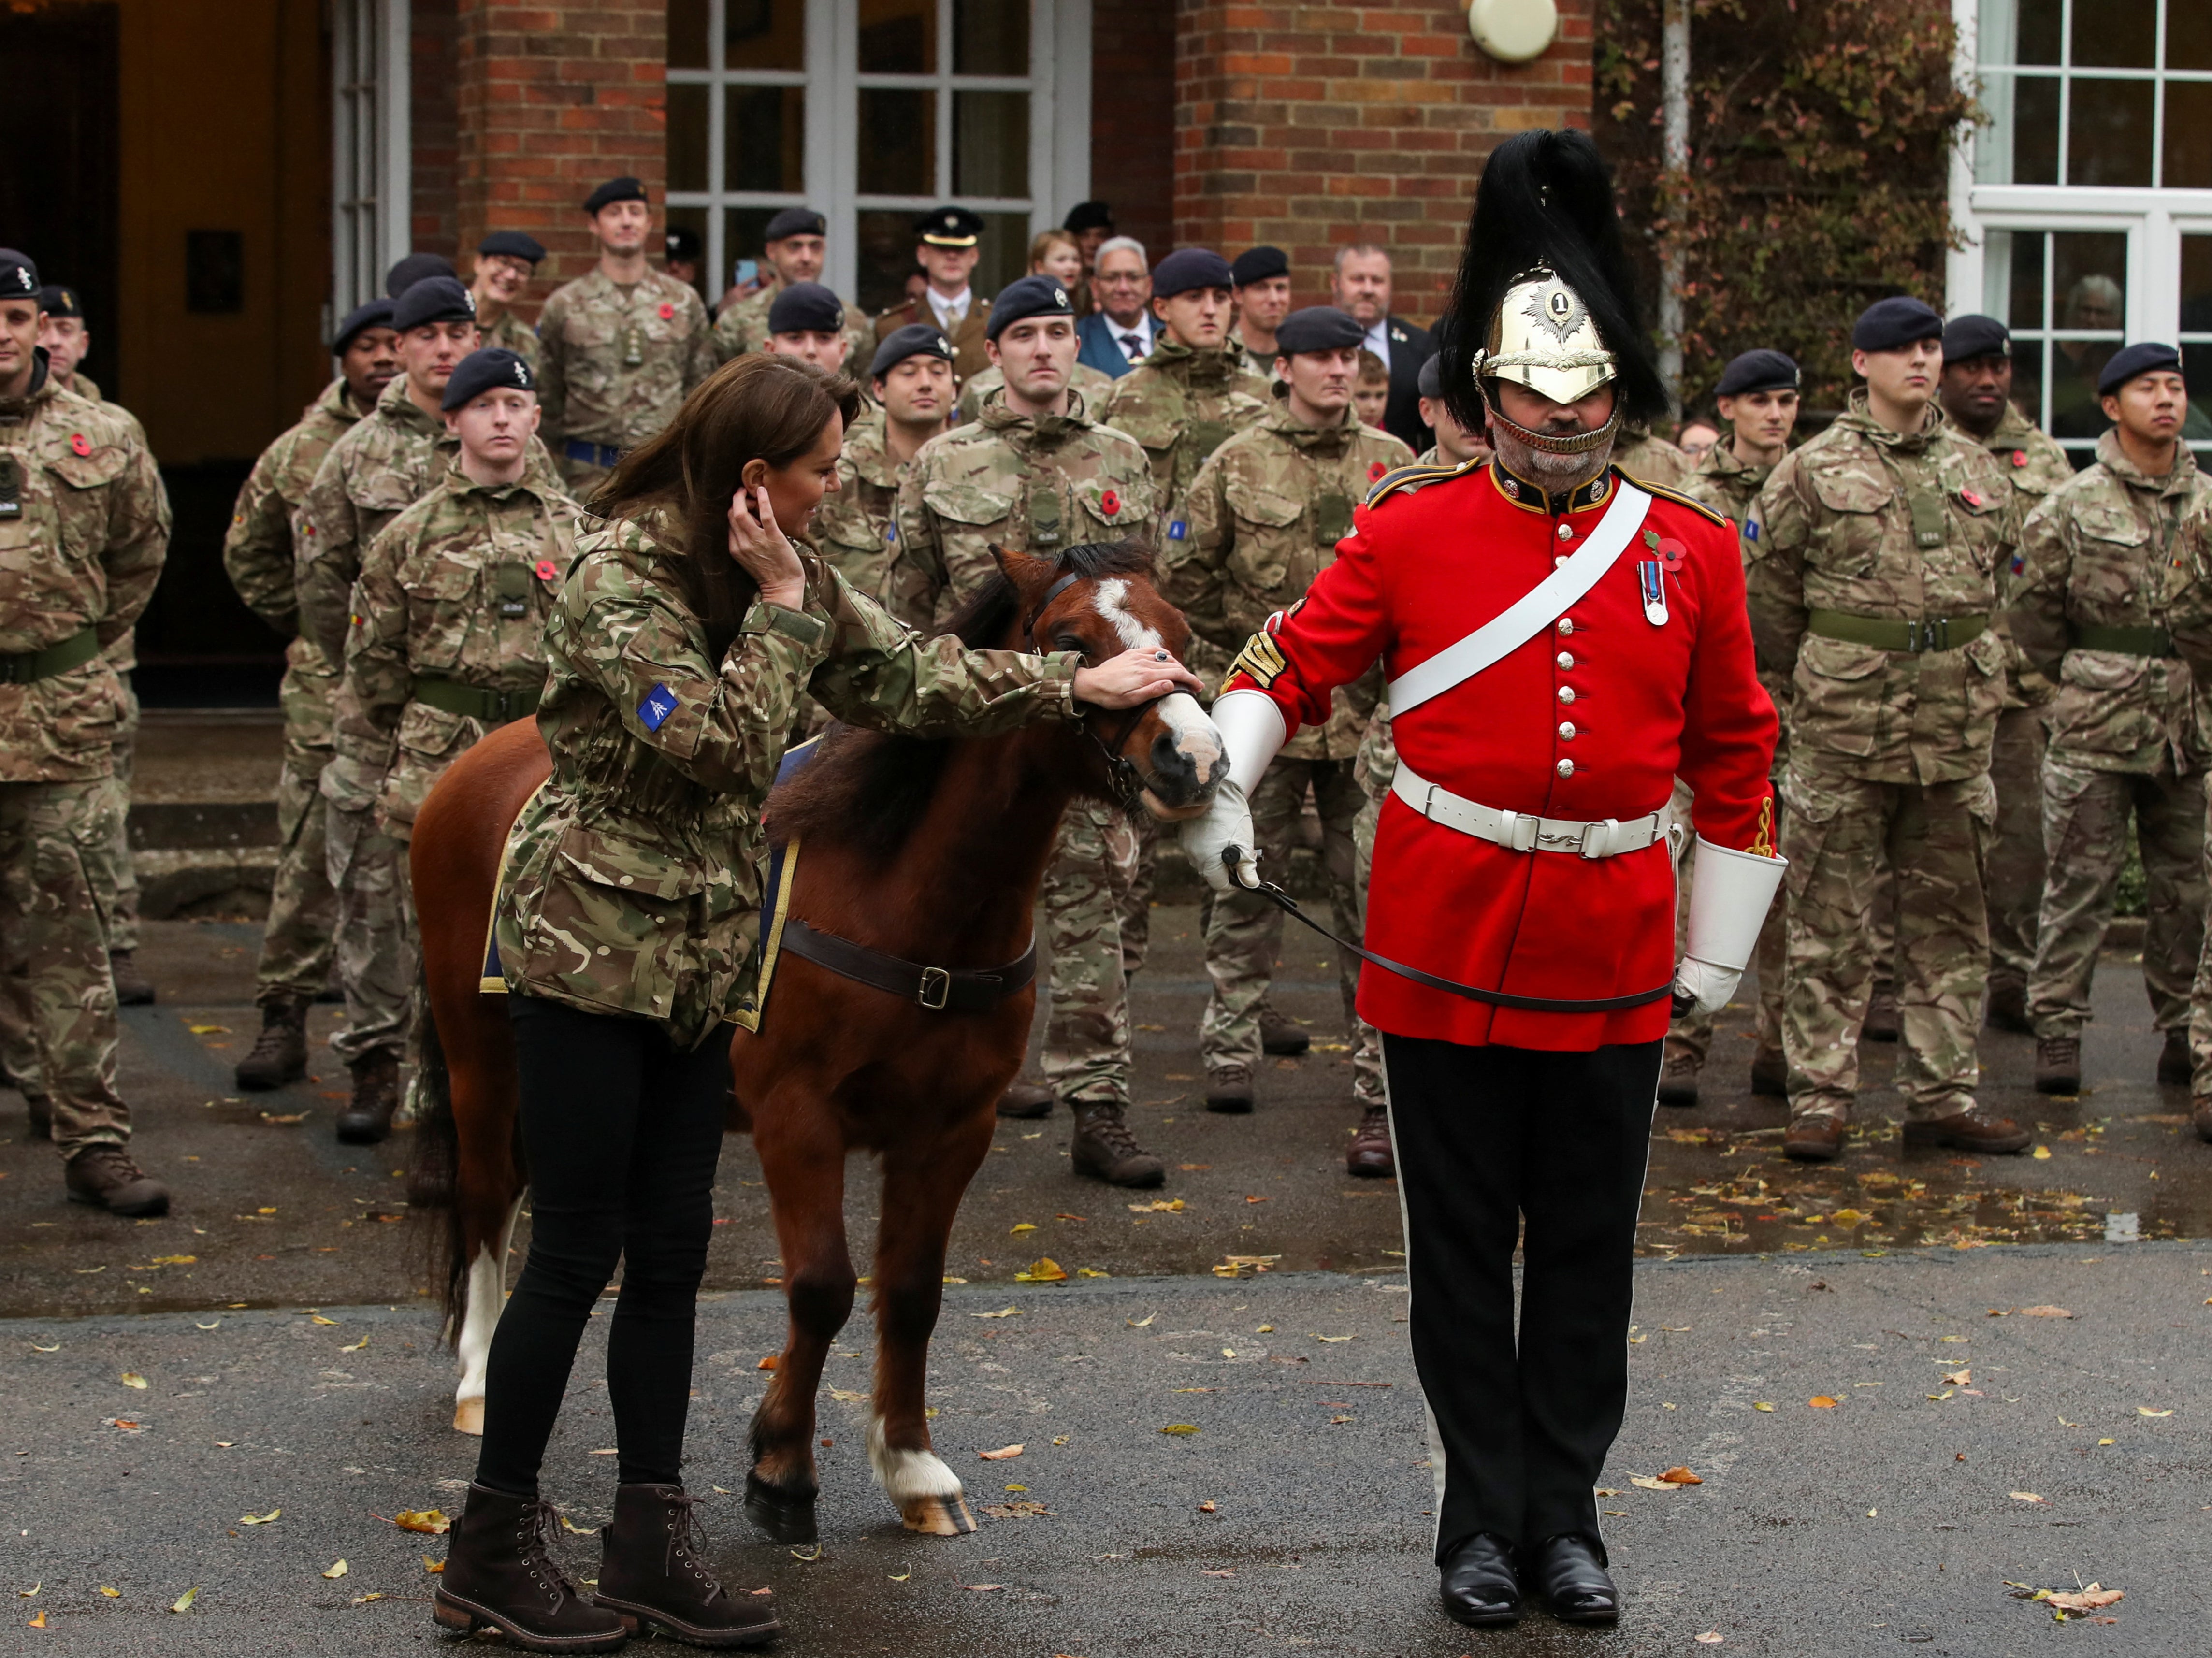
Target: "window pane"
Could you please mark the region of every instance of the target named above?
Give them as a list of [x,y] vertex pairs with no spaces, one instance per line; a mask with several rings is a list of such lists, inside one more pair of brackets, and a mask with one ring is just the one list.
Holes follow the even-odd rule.
[[934,74],[937,70],[937,17],[935,0],[860,0],[859,9],[859,70],[865,74]]
[[2006,255],[2009,271],[2007,295],[1999,314],[2011,330],[2040,330],[2048,325],[2043,308],[2044,273],[2046,239],[2042,233],[1993,232],[1990,240],[1990,258],[1995,261],[2002,250]]
[[2212,8],[2185,0],[2170,0],[2167,9],[2166,68],[2177,70],[2212,70]]
[[702,252],[701,275],[694,285],[708,303],[712,304],[720,299],[720,289],[711,271],[705,269],[704,258],[709,210],[697,207],[670,207],[665,215],[667,230],[690,230],[698,239]]
[[954,70],[955,74],[1024,76],[1030,75],[1030,0],[954,0]]
[[954,195],[1024,198],[1029,193],[1029,95],[1024,93],[963,92],[954,94],[953,191]]
[[672,68],[702,69],[709,67],[708,58],[709,24],[708,0],[666,0],[667,65]]
[[708,87],[702,84],[672,83],[667,88],[666,149],[667,187],[672,191],[706,191],[708,187]]
[[[2058,308],[2054,331],[2059,337],[2051,359],[2049,430],[2063,438],[2093,439],[2108,427],[2096,398],[2095,381],[2104,365],[2118,349],[2125,313],[2126,236],[2119,233],[2057,233],[2051,236],[2054,298]],[[2066,338],[2067,334],[2094,331],[2106,337],[2100,339]]]
[[2051,78],[2020,78],[2014,83],[2010,174],[2003,182],[2020,184],[2057,184],[2059,82]]
[[985,228],[980,245],[981,257],[972,280],[976,291],[988,296],[994,295],[1009,283],[1027,273],[1027,257],[1030,235],[1027,213],[984,213]]
[[805,0],[725,0],[725,68],[735,69],[804,70]]
[[917,214],[908,210],[869,210],[856,215],[856,305],[871,313],[880,312],[906,299],[908,276],[920,283],[923,279],[914,254],[918,240],[913,227]]
[[[2212,334],[2212,235],[2197,234],[2181,237],[2180,328],[2183,334]],[[2212,393],[2212,377],[2204,381],[2204,390]]]
[[2044,398],[2045,357],[2049,349],[2045,341],[2017,339],[2014,342],[2012,401],[2030,422],[2040,427],[2045,424]]
[[770,206],[725,209],[725,258],[731,269],[722,274],[735,286],[738,270],[750,261],[757,270],[763,265],[765,227],[780,210]]
[[927,89],[863,88],[859,91],[858,155],[858,191],[866,194],[891,194],[925,197],[935,195],[935,93]]
[[803,149],[805,88],[799,87],[763,87],[729,85],[725,91],[725,188],[731,191],[799,191],[803,189]]
[[[2157,24],[2155,0],[2122,0],[2113,4],[2090,3],[2090,0],[2075,0],[2073,13],[2071,62],[2075,66],[2144,68],[2154,67]],[[2179,0],[2185,7],[2192,0]]]
[[2142,185],[2150,184],[2154,86],[2151,81],[2103,81],[2075,78],[2070,82],[2071,106],[2068,148],[2068,184],[2076,185]]
[[2169,80],[2165,88],[2166,103],[2163,183],[2167,188],[2212,188],[2212,82]]
[[2015,15],[2012,28],[2016,45],[2011,61],[2024,64],[2057,65],[2062,25],[2062,0],[1995,0],[1995,5],[1984,9],[1986,20],[1990,10],[2010,7]]

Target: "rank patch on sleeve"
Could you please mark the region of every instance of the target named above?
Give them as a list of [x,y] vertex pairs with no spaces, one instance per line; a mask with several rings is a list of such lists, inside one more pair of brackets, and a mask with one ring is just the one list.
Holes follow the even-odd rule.
[[1231,666],[1231,674],[1243,673],[1261,689],[1267,689],[1286,667],[1286,661],[1276,641],[1267,632],[1253,635]]
[[647,731],[656,732],[679,707],[679,700],[663,684],[657,683],[638,706],[636,712]]
[[1182,520],[1173,520],[1170,525],[1168,531],[1168,538],[1172,541],[1180,541],[1188,537],[1188,524]]

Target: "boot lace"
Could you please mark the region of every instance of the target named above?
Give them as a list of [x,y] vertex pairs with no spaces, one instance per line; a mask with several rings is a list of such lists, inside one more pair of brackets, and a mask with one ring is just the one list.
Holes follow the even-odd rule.
[[705,1588],[702,1604],[710,1603],[726,1593],[717,1579],[702,1565],[701,1559],[709,1546],[709,1540],[697,1515],[698,1498],[681,1491],[665,1498],[668,1510],[665,1525],[668,1538],[662,1570],[664,1576],[673,1576],[678,1561]]
[[517,1538],[519,1555],[532,1580],[547,1594],[549,1612],[557,1611],[564,1599],[578,1598],[575,1587],[550,1552],[547,1542],[558,1525],[558,1513],[552,1503],[542,1498],[523,1508],[519,1520]]
[[1085,1132],[1118,1159],[1141,1155],[1141,1149],[1128,1129],[1121,1112],[1110,1107],[1096,1108],[1085,1124]]

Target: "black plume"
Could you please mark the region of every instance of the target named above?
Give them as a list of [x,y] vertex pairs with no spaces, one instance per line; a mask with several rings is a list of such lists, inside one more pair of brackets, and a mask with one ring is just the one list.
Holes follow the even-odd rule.
[[1636,276],[1625,252],[1609,172],[1589,135],[1575,131],[1530,131],[1511,136],[1492,152],[1482,174],[1449,310],[1443,374],[1446,404],[1463,423],[1480,430],[1483,404],[1468,368],[1474,352],[1486,344],[1491,320],[1511,283],[1539,267],[1547,267],[1582,297],[1607,349],[1617,355],[1615,394],[1625,419],[1642,422],[1664,414],[1669,405],[1638,301]]

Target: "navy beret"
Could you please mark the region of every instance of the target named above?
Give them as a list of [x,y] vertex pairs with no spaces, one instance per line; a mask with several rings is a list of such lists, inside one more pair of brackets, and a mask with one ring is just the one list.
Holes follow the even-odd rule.
[[869,368],[872,379],[882,379],[900,362],[914,355],[931,355],[950,363],[955,361],[956,353],[949,339],[937,327],[919,324],[902,325],[886,337],[877,348]]
[[2099,396],[2112,395],[2130,380],[2141,375],[2156,373],[2184,374],[2183,361],[2174,346],[2144,341],[2122,349],[2107,361],[2098,377]]
[[546,257],[546,249],[533,238],[520,231],[503,230],[489,233],[479,244],[477,252],[482,255],[501,256],[523,259],[534,266]]
[[2011,349],[2010,336],[2005,325],[1994,317],[1971,313],[1952,318],[1944,327],[1943,347],[1946,362],[1961,362],[1985,356],[2010,356]]
[[768,325],[771,335],[802,331],[839,332],[843,327],[843,305],[832,290],[819,283],[808,282],[790,284],[777,294],[769,311]]
[[1862,313],[1854,326],[1851,342],[1854,349],[1873,351],[1897,350],[1926,339],[1941,339],[1944,331],[1943,320],[1931,307],[1917,299],[1899,295],[1875,302]]
[[794,235],[825,235],[826,222],[823,215],[811,209],[800,207],[785,209],[776,213],[768,222],[763,234],[764,242],[775,242]]
[[12,299],[28,298],[36,301],[42,291],[37,267],[27,257],[9,250],[0,250],[0,298]]
[[411,253],[395,262],[387,273],[386,294],[395,300],[416,283],[433,276],[454,276],[457,273],[451,261],[433,253]]
[[1237,256],[1231,265],[1232,280],[1236,286],[1244,286],[1275,276],[1286,276],[1291,273],[1287,253],[1277,247],[1263,245],[1249,249]]
[[349,312],[338,326],[330,343],[332,355],[343,354],[362,331],[371,328],[392,328],[395,304],[393,300],[384,298],[371,301]]
[[464,407],[477,396],[498,386],[535,392],[535,377],[526,358],[505,348],[488,348],[473,352],[461,361],[452,374],[441,397],[441,408],[448,413]]
[[1367,331],[1352,314],[1332,307],[1309,307],[1291,313],[1276,330],[1276,351],[1280,356],[1361,346]]
[[665,256],[668,260],[696,261],[702,256],[703,244],[697,232],[690,228],[678,227],[666,229],[664,238]]
[[82,319],[83,313],[81,301],[76,290],[65,285],[48,284],[40,288],[40,302],[41,310],[52,316]]
[[1033,274],[1007,285],[993,301],[987,326],[987,338],[995,341],[1005,328],[1012,323],[1041,315],[1073,319],[1074,313],[1066,289],[1054,277]]
[[1116,227],[1109,203],[1103,200],[1086,200],[1071,208],[1064,219],[1062,228],[1079,234],[1093,229],[1112,230]]
[[649,197],[641,182],[634,176],[625,175],[607,181],[597,187],[585,200],[582,210],[588,214],[596,214],[608,205],[624,201],[648,202]]
[[452,321],[474,321],[477,316],[473,298],[468,288],[451,276],[427,277],[409,288],[394,303],[391,325],[402,333],[421,326]]
[[1735,397],[1760,391],[1799,390],[1802,379],[1798,365],[1787,354],[1773,349],[1755,349],[1738,355],[1727,364],[1715,392],[1716,396]]
[[945,206],[930,210],[916,218],[913,229],[921,240],[933,246],[949,247],[968,247],[975,246],[986,226],[982,217],[969,209],[955,206]]
[[1232,288],[1235,280],[1230,263],[1212,250],[1202,248],[1183,248],[1168,254],[1152,271],[1152,297],[1164,298],[1197,289]]

